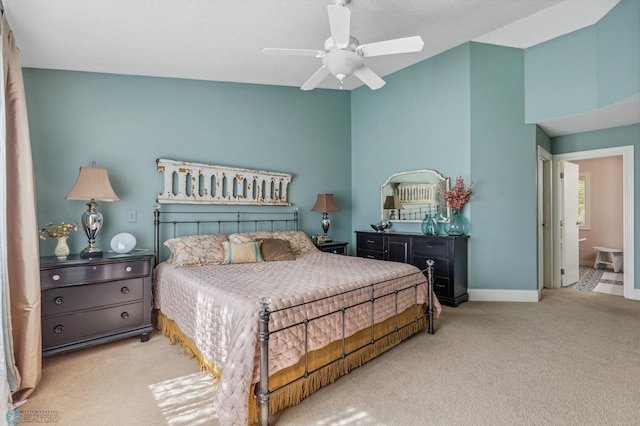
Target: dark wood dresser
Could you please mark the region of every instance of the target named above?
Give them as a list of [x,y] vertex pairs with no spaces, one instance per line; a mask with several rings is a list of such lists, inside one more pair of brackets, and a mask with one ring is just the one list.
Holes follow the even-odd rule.
[[138,335],[143,342],[148,340],[153,328],[151,317],[152,309],[151,268],[152,254],[127,254],[105,253],[103,259],[80,259],[79,255],[71,255],[65,260],[59,260],[54,256],[41,258],[40,267],[42,310],[42,349],[43,357]]
[[468,300],[467,285],[467,246],[468,236],[455,237],[451,236],[428,236],[416,233],[405,233],[356,231],[357,239],[357,256],[375,259],[409,263],[423,270],[427,267],[426,263],[427,259],[434,259],[434,291],[442,305],[455,306]]

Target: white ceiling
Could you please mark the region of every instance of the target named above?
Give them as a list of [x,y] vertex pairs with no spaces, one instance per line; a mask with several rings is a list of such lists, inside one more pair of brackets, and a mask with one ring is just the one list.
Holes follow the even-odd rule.
[[[7,18],[15,34],[23,67],[193,79],[300,87],[321,65],[320,59],[312,57],[263,56],[260,51],[265,47],[313,49],[322,50],[325,39],[329,37],[327,10],[330,0],[3,0]],[[365,63],[381,77],[436,55],[471,40],[487,43],[525,48],[595,23],[620,0],[351,0],[347,6],[351,11],[351,34],[363,44],[397,38],[420,35],[426,43],[422,52],[366,58]],[[330,75],[317,87],[327,89],[339,89],[339,82]],[[636,100],[622,105],[625,110],[636,107],[635,122],[640,122],[640,103]],[[343,88],[350,91],[362,84],[356,77],[348,77]],[[569,132],[581,131],[581,121],[573,116]],[[563,127],[556,123],[550,131]],[[606,120],[601,125],[609,128]],[[594,124],[591,116],[587,123]]]

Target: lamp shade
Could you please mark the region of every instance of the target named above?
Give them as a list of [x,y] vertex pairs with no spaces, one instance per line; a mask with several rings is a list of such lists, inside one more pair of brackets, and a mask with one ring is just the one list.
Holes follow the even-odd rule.
[[398,196],[386,196],[383,208],[386,209],[402,209],[403,207]]
[[79,175],[76,183],[72,190],[65,198],[69,200],[89,200],[114,201],[118,201],[119,197],[115,193],[110,183],[107,170],[103,168],[89,167],[80,167]]
[[336,211],[340,211],[334,199],[333,194],[328,194],[318,194],[317,199],[314,205],[310,211],[318,211],[323,212]]

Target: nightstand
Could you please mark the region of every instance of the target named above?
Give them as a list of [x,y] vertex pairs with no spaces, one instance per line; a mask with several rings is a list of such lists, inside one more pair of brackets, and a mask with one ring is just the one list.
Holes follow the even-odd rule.
[[315,245],[320,250],[324,252],[332,253],[336,254],[347,255],[347,248],[348,242],[331,241],[333,242],[328,242]]
[[59,260],[54,256],[40,258],[42,342],[42,355],[47,356],[134,336],[139,336],[142,342],[148,341],[153,328],[151,317],[152,310],[151,269],[152,254],[128,254],[104,253],[104,257],[99,259],[81,259],[79,255],[71,255],[65,260]]

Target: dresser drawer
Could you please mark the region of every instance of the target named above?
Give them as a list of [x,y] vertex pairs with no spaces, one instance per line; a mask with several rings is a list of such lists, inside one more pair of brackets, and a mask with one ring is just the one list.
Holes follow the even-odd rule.
[[415,266],[422,270],[426,270],[427,266],[427,260],[431,258],[434,262],[433,269],[434,267],[434,277],[438,277],[449,278],[449,264],[449,259],[445,258],[441,258],[425,256],[414,256],[411,263]]
[[144,278],[135,278],[133,279],[102,283],[50,288],[42,291],[42,316],[57,315],[75,311],[108,305],[125,303],[143,299],[144,285]]
[[444,239],[438,239],[435,238],[431,239],[414,239],[413,244],[413,255],[418,256],[438,256],[443,257],[447,256],[448,252],[449,242]]
[[98,263],[93,265],[69,266],[41,270],[40,275],[42,289],[77,284],[123,279],[146,276],[150,274],[150,261],[132,261],[130,262],[124,262]]
[[358,257],[368,258],[371,259],[384,260],[384,252],[382,251],[375,251],[358,249],[357,254]]
[[452,297],[451,287],[448,279],[439,277],[434,277],[433,292],[439,297],[443,297],[448,298]]
[[102,309],[46,318],[42,318],[42,345],[47,348],[84,339],[106,333],[112,333],[117,329],[130,328],[139,325],[143,325],[143,318],[144,302],[136,303]]
[[360,250],[366,250],[377,251],[384,252],[384,235],[368,234],[358,234],[357,239],[357,248]]

